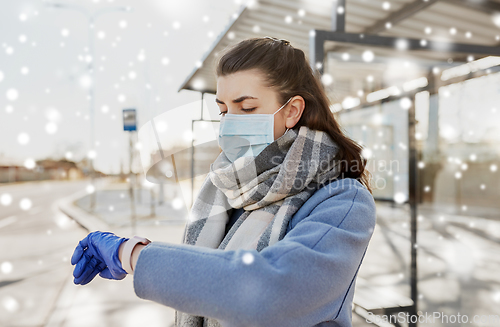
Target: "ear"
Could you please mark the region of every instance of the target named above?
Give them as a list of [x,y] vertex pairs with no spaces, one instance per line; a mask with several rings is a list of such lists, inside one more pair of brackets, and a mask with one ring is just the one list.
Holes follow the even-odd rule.
[[300,119],[305,108],[305,101],[302,96],[294,96],[288,105],[289,109],[287,115],[285,119],[285,124],[286,128],[293,128]]

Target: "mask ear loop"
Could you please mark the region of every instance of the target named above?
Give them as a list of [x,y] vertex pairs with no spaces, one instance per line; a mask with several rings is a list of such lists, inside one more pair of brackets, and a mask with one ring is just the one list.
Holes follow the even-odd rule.
[[287,105],[291,100],[293,97],[290,97],[287,102],[280,107],[273,115],[274,115]]
[[[294,97],[290,97],[287,102],[280,107],[273,115],[274,115],[287,105],[291,100]],[[289,129],[287,127],[286,130],[283,135],[287,134],[285,133],[288,132]]]

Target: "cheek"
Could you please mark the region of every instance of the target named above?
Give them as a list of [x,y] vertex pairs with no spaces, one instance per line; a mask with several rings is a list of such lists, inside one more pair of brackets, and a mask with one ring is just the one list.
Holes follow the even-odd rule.
[[276,114],[274,118],[274,140],[275,140],[282,136],[285,130],[286,130],[284,118],[281,115],[277,114]]

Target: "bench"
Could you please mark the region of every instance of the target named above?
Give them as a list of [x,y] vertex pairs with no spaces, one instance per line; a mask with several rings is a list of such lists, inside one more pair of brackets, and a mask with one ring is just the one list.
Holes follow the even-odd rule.
[[[413,299],[391,290],[384,286],[375,286],[371,285],[364,279],[358,276],[356,280],[353,302],[353,312],[374,324],[381,327],[389,327],[393,326],[402,327],[396,319],[399,312],[408,312],[413,306]],[[381,319],[374,319],[373,315],[386,315],[384,316],[396,315],[393,319],[394,325]]]

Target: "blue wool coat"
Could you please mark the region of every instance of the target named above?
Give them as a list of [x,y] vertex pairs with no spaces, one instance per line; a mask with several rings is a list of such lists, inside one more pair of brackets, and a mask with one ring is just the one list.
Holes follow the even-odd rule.
[[[355,281],[376,223],[376,209],[374,199],[368,190],[356,179],[347,178],[331,182],[316,191],[293,216],[288,226],[287,233],[283,239],[259,252],[255,250],[222,250],[184,244],[173,244],[155,241],[143,248],[138,258],[133,277],[134,290],[138,297],[157,302],[183,312],[217,319],[223,327],[258,326],[287,327],[336,326],[348,327],[352,325],[352,304]],[[254,260],[249,265],[241,259],[248,252],[252,253]]]

